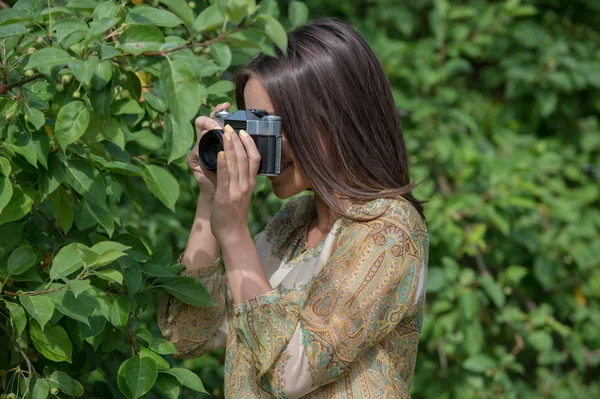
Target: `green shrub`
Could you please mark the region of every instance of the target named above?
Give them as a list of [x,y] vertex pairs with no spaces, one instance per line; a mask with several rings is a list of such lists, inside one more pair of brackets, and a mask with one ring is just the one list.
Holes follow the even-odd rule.
[[309,0],[311,15],[337,16],[350,21],[367,37],[391,81],[402,120],[415,180],[423,180],[415,195],[431,201],[425,206],[431,242],[427,308],[413,387],[414,397],[437,398],[597,397],[600,393],[600,336],[597,332],[600,325],[600,96],[600,8],[597,1],[441,0],[342,2],[331,0]]
[[[277,5],[246,0],[189,3],[182,0],[165,0],[153,3],[76,0],[58,3],[33,0],[20,0],[0,12],[0,110],[0,330],[0,376],[0,391],[30,398],[86,396],[91,397],[158,397],[178,397],[181,387],[206,393],[200,378],[169,356],[177,352],[172,344],[161,337],[154,318],[156,294],[164,289],[189,304],[210,304],[210,297],[195,279],[176,276],[182,266],[175,262],[172,248],[182,249],[197,190],[184,161],[196,138],[192,122],[199,113],[207,115],[215,104],[229,100],[234,86],[228,71],[260,51],[274,54],[274,46],[287,47],[286,31],[274,15]],[[296,3],[289,18],[298,25],[304,22],[302,3]],[[223,371],[217,359],[217,367],[204,366],[204,370]],[[219,380],[206,384],[210,390],[223,384]],[[272,208],[280,204],[264,197]],[[253,222],[261,224],[255,211]]]

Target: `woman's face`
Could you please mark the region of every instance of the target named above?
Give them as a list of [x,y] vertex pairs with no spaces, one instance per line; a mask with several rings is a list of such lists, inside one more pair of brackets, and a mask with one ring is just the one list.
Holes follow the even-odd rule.
[[[283,131],[282,148],[281,171],[279,176],[269,178],[272,184],[273,190],[276,196],[281,199],[288,198],[312,187],[304,171],[298,162]],[[259,78],[253,75],[246,84],[244,94],[246,109],[264,109],[270,114],[274,114],[274,108],[266,91]],[[283,122],[285,127],[285,120]]]

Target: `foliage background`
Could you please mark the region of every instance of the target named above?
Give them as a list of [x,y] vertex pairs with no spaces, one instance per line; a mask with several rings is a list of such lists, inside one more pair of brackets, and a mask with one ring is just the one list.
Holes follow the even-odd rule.
[[[378,56],[392,84],[410,154],[414,180],[422,182],[415,194],[429,201],[425,208],[431,240],[427,309],[412,392],[415,398],[576,398],[600,397],[600,266],[600,77],[600,2],[596,0],[452,0],[372,1],[306,0],[311,17],[334,16],[351,22],[367,39]],[[169,162],[174,148],[162,145],[173,131],[158,125],[150,127],[157,141],[143,141],[151,136],[127,138],[126,151],[143,158],[135,165],[157,164],[177,178],[179,195],[172,211],[148,189],[142,178],[123,177],[124,195],[110,204],[115,233],[110,238],[101,220],[93,220],[87,228],[74,226],[67,239],[91,245],[108,238],[135,248],[127,251],[127,260],[135,250],[165,254],[165,269],[185,245],[198,193],[181,157]],[[127,344],[95,350],[92,343],[84,342],[73,364],[55,363],[39,355],[26,334],[21,337],[39,372],[61,370],[82,383],[86,397],[119,396],[116,371],[133,353]],[[38,211],[10,224],[23,230],[16,243],[5,224],[0,225],[0,273],[14,249],[29,243],[41,261],[63,241]],[[218,46],[198,55],[220,66],[202,80],[203,88],[229,78],[257,49],[225,38],[232,54]],[[213,397],[222,397],[222,350],[200,358],[182,361],[164,355],[171,368],[182,367],[196,372]],[[251,231],[257,233],[282,204],[271,192],[268,179],[259,179],[250,217]],[[13,185],[34,171],[27,164],[27,153],[7,146],[11,122],[2,122],[0,155],[10,160]],[[298,2],[261,1],[261,9],[289,29],[302,22],[304,9]],[[127,325],[134,334],[146,328],[154,338],[161,337],[155,323],[154,294],[137,293],[137,302],[144,304]],[[230,90],[208,94],[199,112],[206,115],[212,105],[230,99]],[[2,316],[15,300],[5,291],[38,288],[12,280],[13,287],[3,287]],[[153,72],[145,57],[132,57],[132,72]],[[73,154],[86,160],[98,150],[85,141]],[[165,113],[145,107],[141,118],[148,121],[165,119]],[[34,205],[51,218],[55,217],[52,197]],[[20,356],[12,348],[10,358],[0,356],[0,368],[14,367]],[[26,68],[25,58],[14,70],[7,83],[21,80]],[[164,33],[189,38],[184,28],[160,27]],[[246,7],[250,0],[220,1],[219,5]],[[141,130],[141,120],[125,121],[134,135]],[[209,5],[209,1],[196,1],[193,18]],[[92,285],[111,291],[104,280],[91,277]],[[55,118],[57,109],[44,108],[47,119]],[[195,397],[199,394],[184,388],[181,397]],[[157,254],[152,261],[141,259],[142,267],[160,261]],[[152,345],[138,339],[136,346],[152,350]],[[0,335],[2,347],[12,347],[6,336]],[[158,79],[154,75],[146,88],[156,88]],[[41,277],[51,258],[38,267]],[[217,37],[211,30],[198,39]],[[147,397],[162,396],[154,387]],[[105,169],[97,168],[103,175],[114,177]],[[13,102],[4,101],[3,114]],[[173,248],[172,255],[156,249]],[[28,330],[35,323],[28,315]],[[120,270],[118,262],[107,269]],[[268,31],[263,20],[258,29]],[[91,14],[85,7],[76,12]],[[103,342],[118,342],[112,336]],[[3,20],[0,30],[11,23]],[[118,334],[116,326],[106,330]],[[74,195],[79,203],[85,196]],[[52,319],[51,325],[65,322]],[[118,338],[127,337],[127,329]]]

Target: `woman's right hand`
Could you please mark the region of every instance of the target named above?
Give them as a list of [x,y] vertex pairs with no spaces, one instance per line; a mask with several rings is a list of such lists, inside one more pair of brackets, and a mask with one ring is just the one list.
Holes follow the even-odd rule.
[[213,197],[215,192],[216,177],[216,173],[206,170],[202,165],[199,160],[198,148],[201,137],[208,131],[212,129],[221,129],[221,127],[213,118],[216,111],[227,110],[230,108],[230,103],[226,102],[216,106],[209,118],[204,116],[199,116],[195,121],[195,125],[197,137],[197,142],[187,157],[186,162],[189,168],[192,172],[200,188],[200,196],[209,197]]

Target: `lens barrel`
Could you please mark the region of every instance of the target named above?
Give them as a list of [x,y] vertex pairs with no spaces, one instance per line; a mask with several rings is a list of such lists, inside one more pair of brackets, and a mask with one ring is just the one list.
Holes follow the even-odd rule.
[[221,129],[212,129],[205,133],[202,137],[198,145],[199,159],[203,166],[208,170],[216,172],[217,168],[217,161],[218,153],[223,150],[223,137],[224,131]]

